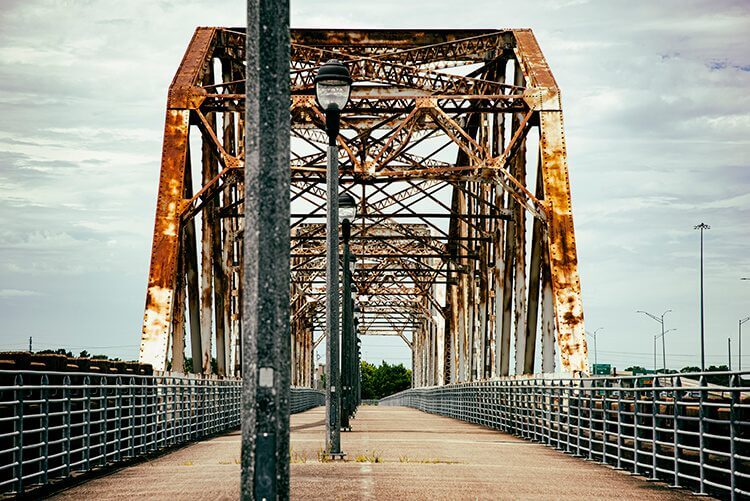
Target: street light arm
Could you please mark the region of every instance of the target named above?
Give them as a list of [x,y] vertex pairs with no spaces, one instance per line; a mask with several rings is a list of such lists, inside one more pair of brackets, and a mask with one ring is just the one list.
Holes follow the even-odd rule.
[[663,323],[663,318],[658,317],[652,314],[642,310],[638,310],[635,312],[640,313],[642,313],[646,315],[651,318],[660,323]]
[[657,339],[658,339],[670,332],[679,330],[676,328],[672,328],[667,330],[663,333],[659,333],[654,335],[656,340]]
[[749,321],[750,321],[750,316],[749,316],[745,318],[740,320],[740,325],[743,325]]

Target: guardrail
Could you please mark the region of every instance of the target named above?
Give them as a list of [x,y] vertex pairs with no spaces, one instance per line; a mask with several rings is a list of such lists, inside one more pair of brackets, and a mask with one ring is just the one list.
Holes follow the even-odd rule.
[[497,429],[553,447],[576,456],[610,465],[696,492],[733,500],[750,497],[750,373],[726,372],[648,376],[589,378],[522,377],[412,389],[382,399],[379,405],[403,405]]
[[[151,376],[37,371],[0,371],[0,494],[23,494],[29,490],[76,474],[126,461],[141,456],[234,429],[240,426],[242,380],[168,374]],[[324,394],[314,389],[291,388],[290,412],[299,412],[324,403]]]

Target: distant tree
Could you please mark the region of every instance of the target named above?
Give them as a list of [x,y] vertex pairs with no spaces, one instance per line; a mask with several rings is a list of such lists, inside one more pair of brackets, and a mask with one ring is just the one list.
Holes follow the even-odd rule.
[[[185,357],[184,362],[184,373],[191,373],[193,370],[193,362],[192,357]],[[211,362],[212,373],[217,375],[218,371],[218,364],[215,358],[212,357]],[[172,363],[170,359],[167,364],[166,370],[171,372],[172,368]]]
[[700,372],[700,367],[694,366],[687,366],[680,369],[679,373],[687,373]]
[[38,354],[55,354],[64,355],[69,357],[73,356],[72,352],[68,351],[63,348],[58,348],[60,349],[53,350],[49,349],[36,352]]
[[86,350],[80,351],[79,358],[90,358],[90,355],[88,351]]
[[[92,355],[90,358],[93,360],[109,360],[109,357],[106,355],[102,354],[98,354],[96,355]],[[115,359],[118,360],[120,359]]]
[[[706,378],[706,382],[712,384],[728,386],[730,381],[730,376],[726,375],[709,375]],[[712,365],[707,368],[707,372],[725,372],[729,371],[729,367],[726,365],[722,365],[716,366]]]
[[648,370],[643,367],[639,366],[630,366],[625,369],[625,371],[631,372],[634,374],[643,374],[647,372],[647,371]]
[[407,389],[411,387],[411,370],[405,368],[403,364],[393,365],[383,361],[379,367],[366,361],[362,361],[361,366],[362,382],[362,399],[379,399],[384,397]]

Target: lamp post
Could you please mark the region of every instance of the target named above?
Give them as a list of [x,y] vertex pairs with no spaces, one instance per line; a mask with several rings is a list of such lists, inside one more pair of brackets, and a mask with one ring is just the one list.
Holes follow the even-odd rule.
[[355,365],[354,369],[355,379],[355,384],[354,397],[355,407],[359,406],[361,402],[361,340],[359,334],[359,325],[361,314],[361,308],[356,303],[354,306],[354,330],[353,328],[354,334],[355,345],[354,349],[355,353]]
[[750,316],[745,318],[738,321],[738,371],[742,371],[742,342],[741,344],[742,338],[742,326],[750,320]]
[[701,371],[705,371],[705,346],[704,337],[705,332],[704,325],[704,276],[703,253],[704,230],[710,229],[710,226],[704,223],[700,223],[693,228],[700,230],[700,336],[701,358]]
[[[676,328],[672,328],[665,331],[664,331],[660,334],[655,335],[654,354],[654,362],[655,372],[656,370],[656,341],[660,338],[664,339],[665,335],[670,332],[678,330]],[[663,372],[666,373],[666,365],[664,351],[664,344],[663,346]]]
[[326,453],[333,458],[341,458],[340,429],[341,417],[340,413],[339,340],[338,224],[338,151],[336,143],[340,125],[340,113],[349,100],[352,80],[348,70],[340,61],[332,59],[320,67],[315,78],[315,93],[318,106],[324,111],[326,119],[326,130],[329,141],[327,152],[327,168],[326,173],[327,185],[326,254],[326,361],[328,373],[326,395]]
[[353,309],[351,255],[350,250],[351,222],[356,216],[357,201],[347,192],[339,194],[339,203],[338,210],[342,228],[343,256],[342,331],[342,371],[341,375],[342,395],[341,430],[351,431],[350,420],[352,409],[353,365],[353,350],[354,343],[352,338],[353,328]]
[[597,356],[598,346],[597,335],[598,331],[603,330],[603,327],[599,327],[592,332],[588,332],[589,335],[593,338],[594,342],[595,361],[594,362],[595,365],[598,365],[598,354]]
[[730,371],[732,370],[731,357],[731,337],[729,337],[727,338],[728,346],[728,370]]
[[[657,317],[657,316],[642,310],[637,310],[637,313],[642,313],[646,315],[661,324],[661,331],[662,331],[660,336],[662,339],[663,366],[663,369],[666,369],[665,339],[665,331],[664,316],[673,310],[670,309],[665,311],[661,316]],[[656,371],[656,361],[654,364]]]

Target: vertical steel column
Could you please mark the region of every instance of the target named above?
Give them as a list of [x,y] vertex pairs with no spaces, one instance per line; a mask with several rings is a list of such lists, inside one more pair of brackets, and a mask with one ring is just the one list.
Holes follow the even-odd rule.
[[338,228],[338,152],[335,139],[331,139],[327,152],[327,209],[326,232],[326,360],[328,371],[328,378],[326,392],[326,413],[327,417],[326,452],[332,455],[339,455],[341,451],[340,443],[341,409],[339,362],[340,353],[339,346],[339,311]]
[[290,246],[290,184],[289,167],[290,145],[290,85],[289,74],[290,44],[288,0],[249,0],[247,4],[247,26],[246,49],[247,64],[245,150],[245,212],[244,251],[246,268],[243,279],[242,364],[243,369],[241,498],[245,500],[289,499],[289,466],[290,276],[289,252]]

